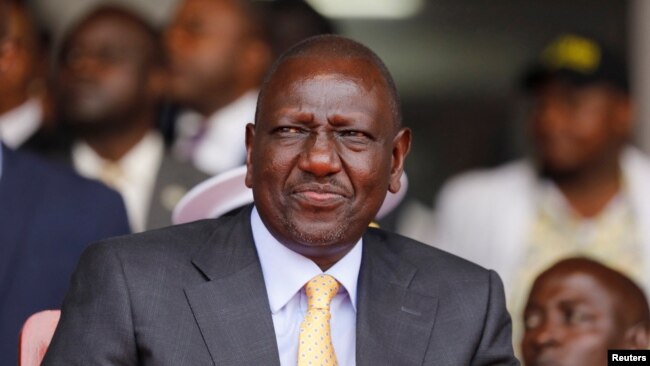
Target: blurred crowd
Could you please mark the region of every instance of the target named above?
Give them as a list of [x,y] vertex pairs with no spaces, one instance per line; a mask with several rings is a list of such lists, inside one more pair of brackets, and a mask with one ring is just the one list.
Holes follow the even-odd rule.
[[[32,312],[60,307],[69,278],[84,247],[98,239],[171,225],[171,210],[189,189],[208,178],[242,165],[245,160],[244,125],[253,121],[259,87],[273,60],[292,45],[310,36],[336,32],[332,24],[303,1],[181,0],[171,22],[161,30],[132,8],[110,4],[95,6],[68,27],[60,39],[42,29],[23,0],[8,1],[0,61],[0,341],[0,355],[15,355],[19,327]],[[530,156],[494,169],[468,172],[447,181],[436,200],[433,218],[426,215],[417,224],[398,228],[401,232],[496,271],[503,280],[514,329],[513,343],[527,365],[560,362],[569,365],[604,365],[607,348],[645,349],[650,341],[650,317],[645,293],[650,287],[650,194],[650,158],[630,144],[635,102],[630,94],[626,61],[602,41],[580,34],[564,34],[549,43],[524,75],[523,92],[529,100]]]

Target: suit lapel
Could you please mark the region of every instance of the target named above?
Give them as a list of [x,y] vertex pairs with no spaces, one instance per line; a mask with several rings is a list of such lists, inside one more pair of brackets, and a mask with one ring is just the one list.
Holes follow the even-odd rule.
[[380,231],[370,230],[364,237],[364,250],[359,277],[357,324],[357,341],[356,353],[357,365],[395,364],[404,365],[422,365],[433,327],[437,308],[437,299],[416,292],[408,287],[417,270],[411,265],[401,260],[397,254],[390,249]]
[[195,255],[193,263],[209,279],[205,283],[185,289],[187,299],[215,365],[227,364],[246,365],[279,365],[279,357],[270,308],[261,269],[254,246],[250,225],[250,209],[245,209],[232,219],[234,223],[221,225],[209,241]]

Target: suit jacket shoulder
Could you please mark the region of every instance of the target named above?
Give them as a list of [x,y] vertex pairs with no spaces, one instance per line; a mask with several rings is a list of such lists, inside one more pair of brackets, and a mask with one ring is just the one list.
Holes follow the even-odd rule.
[[[92,245],[82,256],[63,307],[61,320],[43,365],[80,365],[116,362],[126,365],[279,365],[279,360],[268,300],[250,226],[250,208],[237,215],[179,225],[112,239]],[[93,347],[94,353],[82,352],[87,347]]]
[[505,298],[502,285],[498,275],[475,264],[443,251],[395,234],[370,228],[364,237],[364,253],[359,281],[357,333],[357,356],[364,364],[437,365],[514,365],[519,364],[513,354],[511,336],[511,322],[505,307]]
[[[111,360],[126,365],[280,365],[273,323],[262,273],[251,233],[249,207],[234,215],[191,223],[113,239],[94,245],[84,253],[64,305],[61,321],[43,365],[70,365],[101,364]],[[365,237],[359,283],[357,323],[357,365],[462,365],[513,364],[509,325],[497,276],[468,262],[402,237],[377,230],[370,230]],[[92,346],[94,353],[79,351]]]
[[2,160],[3,167],[0,181],[0,290],[0,353],[10,360],[4,360],[11,364],[16,354],[18,333],[22,324],[29,315],[42,310],[60,308],[70,277],[82,251],[89,243],[108,237],[128,233],[129,229],[124,206],[118,194],[97,183],[81,178],[68,169],[50,164],[31,154],[3,149]]

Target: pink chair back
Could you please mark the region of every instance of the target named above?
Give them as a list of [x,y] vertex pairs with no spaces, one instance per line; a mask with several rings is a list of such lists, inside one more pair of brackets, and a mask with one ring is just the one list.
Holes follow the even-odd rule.
[[60,310],[46,310],[34,314],[27,319],[21,331],[19,343],[19,366],[40,366],[54,333],[60,317]]

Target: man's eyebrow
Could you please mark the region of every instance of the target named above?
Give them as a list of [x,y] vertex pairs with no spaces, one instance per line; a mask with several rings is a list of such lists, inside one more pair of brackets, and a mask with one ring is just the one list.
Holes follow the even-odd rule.
[[541,304],[533,303],[525,306],[524,311],[524,315],[528,312],[534,311],[538,311],[543,309],[545,307]]
[[564,299],[557,302],[558,306],[564,306],[580,304],[590,304],[591,302],[586,299],[582,298],[574,298],[570,299]]
[[298,108],[290,107],[280,108],[276,113],[276,117],[283,118],[281,117],[290,118],[299,121],[309,122],[314,120],[314,114],[310,112],[302,111]]

